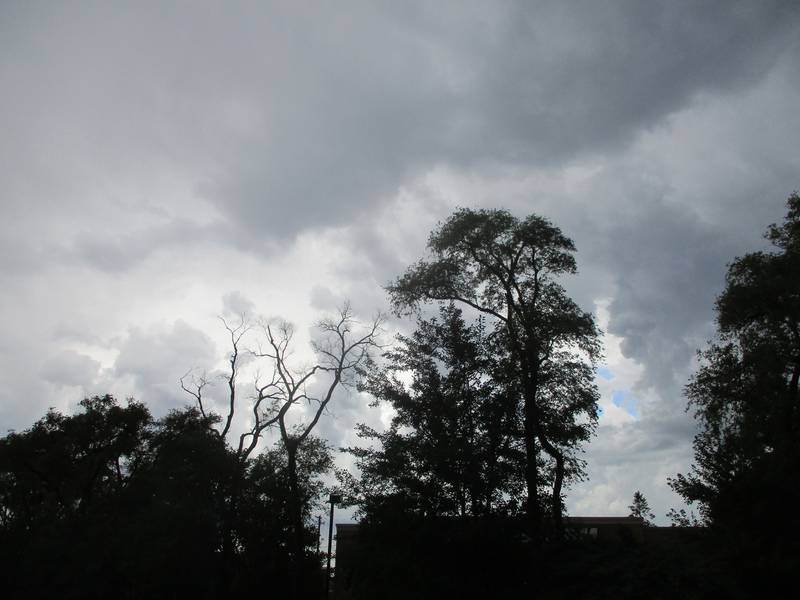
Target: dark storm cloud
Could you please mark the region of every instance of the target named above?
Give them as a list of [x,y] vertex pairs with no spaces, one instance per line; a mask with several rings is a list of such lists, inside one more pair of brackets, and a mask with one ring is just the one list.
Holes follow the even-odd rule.
[[282,4],[196,7],[191,13],[172,7],[95,5],[92,10],[5,8],[6,59],[0,63],[8,92],[2,105],[14,124],[3,145],[3,156],[49,153],[56,159],[65,144],[78,144],[102,168],[116,170],[133,161],[135,170],[161,161],[193,175],[199,191],[257,247],[274,251],[274,240],[290,238],[307,227],[344,223],[389,198],[404,179],[437,162],[468,166],[497,162],[552,163],[628,141],[640,127],[653,125],[702,90],[729,90],[755,83],[770,68],[797,29],[787,3],[595,3],[504,3],[485,5],[374,4],[297,6]]
[[[730,213],[713,223],[701,217],[701,208],[674,199],[681,195],[671,190],[652,189],[631,183],[627,186],[628,200],[609,204],[611,213],[594,221],[594,227],[579,229],[579,241],[589,252],[578,256],[585,270],[606,274],[612,287],[609,313],[608,332],[622,338],[621,349],[626,357],[634,359],[645,368],[639,387],[642,393],[647,388],[657,392],[660,402],[646,408],[667,415],[684,407],[683,390],[695,352],[704,346],[714,331],[712,310],[715,298],[722,291],[727,265],[738,255],[764,248],[766,244],[761,236],[768,223],[782,218],[787,190],[774,192],[774,196],[755,195],[752,190],[727,189],[726,181],[720,180],[718,194],[725,194]],[[773,189],[773,182],[764,182],[763,190]],[[744,221],[750,224],[747,231],[738,231]],[[791,180],[786,178],[782,185],[791,185]]]
[[663,400],[683,403],[681,390],[685,381],[686,370],[696,350],[711,334],[710,311],[715,295],[722,287],[725,262],[731,259],[731,244],[725,241],[723,232],[698,221],[695,215],[680,207],[661,202],[652,202],[610,226],[606,232],[606,264],[613,265],[617,288],[609,308],[610,317],[609,332],[623,339],[621,348],[624,354],[646,366],[644,377],[646,385],[658,389]]
[[[204,192],[245,227],[284,237],[304,227],[342,223],[390,196],[403,179],[438,161],[467,167],[493,162],[551,164],[627,141],[644,125],[653,125],[703,90],[730,90],[755,83],[770,69],[797,28],[777,4],[710,4],[697,11],[693,5],[672,2],[659,7],[637,3],[609,6],[589,2],[579,10],[566,11],[562,3],[494,5],[491,11],[472,10],[454,20],[446,9],[367,11],[354,17],[303,21],[302,34],[288,45],[294,69],[268,82],[293,99],[291,106],[281,105],[270,125],[255,133],[221,176],[204,188]],[[309,71],[318,75],[311,80],[302,76]]]

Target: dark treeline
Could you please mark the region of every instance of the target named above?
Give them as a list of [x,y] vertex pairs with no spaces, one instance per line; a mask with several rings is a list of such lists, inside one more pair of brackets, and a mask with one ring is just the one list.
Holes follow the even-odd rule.
[[[561,485],[583,475],[579,448],[594,430],[596,391],[591,370],[598,355],[594,323],[566,297],[557,277],[574,272],[573,245],[547,222],[532,216],[522,222],[501,211],[459,211],[430,235],[430,258],[418,262],[388,288],[400,312],[426,302],[440,304],[437,318],[418,318],[416,331],[387,352],[382,367],[368,370],[362,385],[377,401],[391,404],[396,414],[388,430],[379,432],[360,425],[358,434],[372,445],[346,449],[355,457],[360,476],[344,478],[364,518],[346,583],[351,598],[525,597],[558,598],[732,598],[786,597],[800,566],[800,394],[800,195],[791,195],[784,223],[770,226],[766,235],[774,249],[740,256],[729,267],[725,287],[716,304],[718,330],[685,390],[700,428],[694,442],[695,462],[689,474],[680,474],[668,482],[693,508],[669,511],[675,529],[654,528],[647,499],[637,489],[629,511],[643,523],[638,538],[624,530],[602,541],[563,531]],[[480,317],[468,321],[467,310]]]
[[[231,424],[242,400],[237,393],[242,339],[252,325],[228,326],[231,342],[228,410],[222,417],[208,412],[203,375],[181,382],[195,404],[157,420],[138,402],[121,405],[110,397],[86,399],[74,416],[51,411],[29,429],[0,439],[0,585],[8,597],[170,597],[186,592],[205,599],[255,593],[262,597],[319,598],[325,587],[311,514],[328,493],[320,478],[332,471],[332,451],[312,433],[339,386],[355,386],[392,409],[393,419],[384,432],[359,424],[360,446],[343,449],[355,459],[356,473],[338,471],[338,494],[358,509],[363,523],[348,560],[358,567],[340,575],[335,587],[342,598],[538,597],[543,598],[760,598],[789,581],[800,566],[800,485],[800,397],[800,196],[789,197],[787,219],[766,232],[774,248],[735,259],[716,305],[718,334],[703,353],[686,392],[698,423],[693,470],[669,481],[693,509],[670,511],[675,529],[654,528],[647,499],[637,490],[630,509],[648,533],[595,539],[570,526],[564,515],[564,488],[585,476],[582,447],[595,431],[598,415],[594,370],[601,357],[600,330],[566,293],[560,279],[576,272],[575,245],[547,220],[534,215],[521,220],[502,210],[458,210],[430,235],[428,254],[387,287],[396,313],[415,317],[416,329],[374,357],[380,319],[360,333],[347,307],[336,320],[324,321],[315,347],[320,363],[295,372],[290,364],[292,328],[261,324],[264,344],[250,354],[271,365],[272,378],[258,380],[246,411],[252,427],[231,441]],[[255,451],[266,430],[276,431],[276,445]],[[306,423],[291,417],[294,406],[307,405]]]
[[[289,488],[285,453],[274,447],[242,464],[213,429],[218,418],[202,416],[195,407],[175,412],[155,421],[146,407],[133,401],[122,407],[113,397],[84,399],[79,413],[68,417],[52,410],[27,431],[6,436],[0,445],[0,568],[4,598],[170,598],[187,593],[200,599],[269,591],[278,597],[289,593]],[[305,518],[322,486],[316,478],[330,468],[330,453],[324,442],[310,437],[304,442],[298,460]],[[308,554],[307,576],[321,589],[319,560]],[[309,546],[316,534],[307,530]]]

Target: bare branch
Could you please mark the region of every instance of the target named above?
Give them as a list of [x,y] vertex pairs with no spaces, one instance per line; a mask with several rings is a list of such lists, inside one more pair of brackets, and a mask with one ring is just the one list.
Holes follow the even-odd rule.
[[[263,334],[262,341],[256,341],[255,348],[246,351],[251,357],[269,364],[271,374],[269,379],[260,380],[260,374],[256,376],[250,401],[250,425],[237,437],[236,456],[244,463],[254,451],[263,433],[270,427],[278,426],[281,439],[288,451],[290,445],[294,448],[310,435],[340,385],[350,387],[357,369],[370,358],[370,349],[381,347],[377,341],[384,319],[380,314],[364,327],[354,318],[349,304],[345,304],[334,317],[316,323],[323,338],[311,343],[319,362],[299,370],[291,364],[294,329],[287,321],[274,322],[260,321],[256,324]],[[227,372],[221,375],[229,388],[228,407],[223,426],[216,434],[224,438],[230,433],[237,411],[237,389],[243,338],[253,327],[242,314],[238,322],[232,323],[220,315],[219,319],[228,334],[230,346]],[[210,382],[204,373],[201,377],[193,376],[191,370],[181,378],[181,388],[194,398],[203,416],[207,416],[203,395],[204,389]],[[297,424],[290,424],[292,409],[297,403],[312,408],[309,421]],[[313,384],[321,376],[329,379],[321,394],[313,394]]]
[[[183,390],[194,398],[197,403],[200,412],[204,419],[208,419],[203,403],[203,389],[210,384],[204,371],[198,378],[194,374],[194,369],[189,369],[180,379],[180,385]],[[186,380],[191,374],[191,390],[186,384]],[[219,436],[219,433],[216,429],[214,430]]]
[[238,325],[234,327],[228,323],[224,317],[220,316],[218,318],[229,333],[231,346],[232,350],[229,359],[230,371],[226,378],[229,390],[229,407],[224,426],[220,437],[225,437],[229,431],[232,423],[235,411],[236,391],[236,381],[238,368],[239,350],[239,344],[243,336],[249,331],[251,327],[244,314],[242,314]]

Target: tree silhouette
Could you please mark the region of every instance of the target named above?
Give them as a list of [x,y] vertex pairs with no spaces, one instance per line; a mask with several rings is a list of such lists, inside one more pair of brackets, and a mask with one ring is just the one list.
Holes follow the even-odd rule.
[[630,512],[629,516],[640,518],[644,520],[645,525],[649,526],[653,525],[652,520],[656,517],[650,510],[649,504],[644,495],[638,490],[633,494],[632,504],[628,507]]
[[360,502],[367,508],[391,498],[402,499],[407,509],[428,516],[451,515],[487,515],[518,498],[524,486],[524,453],[515,399],[493,375],[499,368],[497,355],[503,351],[486,333],[482,319],[471,325],[465,322],[461,310],[450,304],[440,308],[439,318],[418,321],[417,330],[409,337],[398,335],[398,346],[385,354],[386,366],[368,365],[361,389],[372,394],[376,401],[388,403],[395,411],[390,428],[382,433],[360,424],[358,436],[373,443],[366,447],[348,449],[355,457],[362,478],[356,487],[361,493]]
[[787,200],[788,212],[783,223],[770,226],[765,237],[773,244],[774,250],[749,253],[733,261],[728,270],[725,288],[716,303],[718,336],[701,355],[701,365],[687,387],[687,394],[701,428],[694,441],[694,464],[689,474],[679,474],[670,485],[689,502],[698,504],[702,519],[724,538],[723,547],[760,575],[770,573],[771,578],[791,575],[798,563],[797,541],[800,528],[796,508],[800,499],[796,482],[800,473],[800,414],[798,388],[800,370],[800,197],[795,193]]
[[[340,311],[337,317],[321,321],[318,326],[322,336],[313,344],[319,361],[312,366],[298,369],[290,361],[293,329],[288,323],[281,323],[275,328],[267,323],[262,325],[266,341],[266,349],[255,353],[256,357],[268,360],[272,368],[271,380],[266,383],[256,382],[256,403],[269,399],[279,429],[282,446],[286,453],[289,493],[289,504],[292,528],[291,544],[296,595],[304,584],[304,571],[306,540],[304,523],[302,490],[300,486],[298,458],[301,447],[311,434],[339,386],[353,385],[357,369],[369,358],[369,351],[377,345],[376,339],[381,321],[380,316],[364,328],[360,328],[347,304]],[[310,418],[303,422],[290,422],[290,416],[297,413],[297,408],[304,405],[310,407]],[[310,385],[316,378],[327,378],[319,393],[314,393]]]
[[[131,598],[171,598],[188,593],[197,598],[225,598],[240,594],[261,593],[266,586],[279,597],[292,589],[287,578],[291,524],[287,461],[283,450],[275,447],[248,461],[240,480],[240,459],[216,432],[222,421],[193,407],[172,412],[156,421],[144,405],[132,401],[121,407],[111,395],[83,400],[80,411],[68,416],[52,410],[29,429],[0,438],[0,584],[6,598],[56,597],[97,598],[120,596]],[[328,446],[309,435],[297,455],[297,479],[304,515],[322,490],[318,475],[331,467]],[[306,565],[305,572],[314,591],[321,589],[319,562]],[[229,556],[223,554],[229,539],[234,540]],[[230,498],[236,489],[240,500],[234,505]]]
[[672,527],[700,527],[701,525],[693,512],[688,512],[683,508],[680,509],[670,508],[666,514],[666,516],[670,521]]
[[502,210],[479,210],[459,209],[432,233],[428,242],[430,257],[414,264],[387,289],[397,312],[412,310],[424,301],[457,302],[475,309],[495,321],[503,337],[510,360],[510,376],[516,383],[521,399],[526,461],[525,473],[529,527],[535,539],[541,539],[541,513],[539,487],[543,480],[538,451],[543,450],[554,464],[550,508],[557,534],[562,532],[562,490],[571,463],[576,466],[575,453],[594,430],[597,418],[597,392],[593,380],[593,364],[600,355],[599,333],[592,315],[581,310],[568,296],[557,280],[560,276],[575,273],[574,244],[546,219],[533,215],[521,220]]
[[[232,519],[243,494],[251,456],[265,432],[271,428],[278,431],[280,447],[286,456],[282,481],[287,485],[287,515],[290,519],[288,548],[291,556],[291,597],[299,597],[308,583],[305,568],[308,557],[307,506],[314,496],[308,496],[303,486],[301,459],[303,455],[320,449],[312,434],[338,389],[355,385],[357,369],[369,358],[369,351],[376,347],[382,318],[378,316],[365,326],[357,322],[349,305],[345,304],[335,317],[323,319],[316,325],[317,337],[312,343],[317,362],[308,365],[300,364],[293,357],[294,326],[285,321],[261,321],[254,326],[242,316],[238,326],[221,319],[230,337],[229,367],[224,377],[229,392],[224,427],[211,429],[224,443],[229,444],[239,462],[238,475],[235,479],[228,509],[229,518],[223,556],[231,556],[234,550]],[[244,336],[256,327],[263,334],[256,349],[250,349],[247,353],[265,367],[270,376],[263,379],[259,370],[254,383],[254,392],[250,399],[248,425],[235,445],[227,441],[235,414],[238,410],[240,363]],[[194,398],[199,411],[205,416],[204,392],[209,380],[204,376],[190,378],[188,373],[181,380],[181,388]]]

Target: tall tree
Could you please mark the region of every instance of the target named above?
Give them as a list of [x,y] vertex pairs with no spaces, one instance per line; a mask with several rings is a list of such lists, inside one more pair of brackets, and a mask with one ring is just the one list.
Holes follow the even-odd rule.
[[531,533],[538,539],[541,533],[539,448],[543,449],[554,463],[550,508],[557,533],[562,532],[562,490],[574,452],[593,430],[597,419],[596,401],[598,397],[593,381],[592,367],[600,355],[599,332],[591,314],[583,311],[567,295],[557,278],[576,272],[574,243],[547,220],[534,214],[520,220],[504,210],[481,210],[459,209],[433,232],[428,241],[429,257],[414,264],[387,289],[397,312],[415,309],[422,301],[458,302],[491,317],[503,335],[510,358],[512,376],[517,382],[521,397],[526,460],[525,477],[528,496],[527,508]]
[[[795,508],[800,500],[796,485],[800,470],[800,414],[798,390],[800,374],[800,197],[795,192],[787,201],[788,211],[783,223],[770,226],[765,236],[773,245],[774,250],[749,253],[734,260],[728,270],[725,288],[716,303],[718,333],[716,338],[700,356],[702,364],[687,386],[687,396],[701,428],[694,440],[694,464],[690,473],[677,475],[670,485],[688,501],[696,503],[705,522],[753,547],[762,544],[764,555],[797,556],[796,539],[800,529]],[[794,550],[787,553],[787,546],[795,546]]]
[[482,318],[472,325],[465,323],[461,310],[451,304],[441,307],[439,318],[418,321],[418,327],[411,336],[398,335],[398,345],[384,354],[385,362],[382,368],[372,365],[366,369],[362,389],[372,394],[376,401],[388,403],[396,411],[389,429],[381,433],[360,424],[358,436],[376,443],[364,448],[349,448],[361,473],[361,481],[355,486],[363,495],[361,501],[366,508],[389,499],[400,500],[408,508],[427,516],[450,515],[487,515],[520,495],[524,460],[516,402],[494,375],[498,369],[497,355],[503,351],[487,334]]

